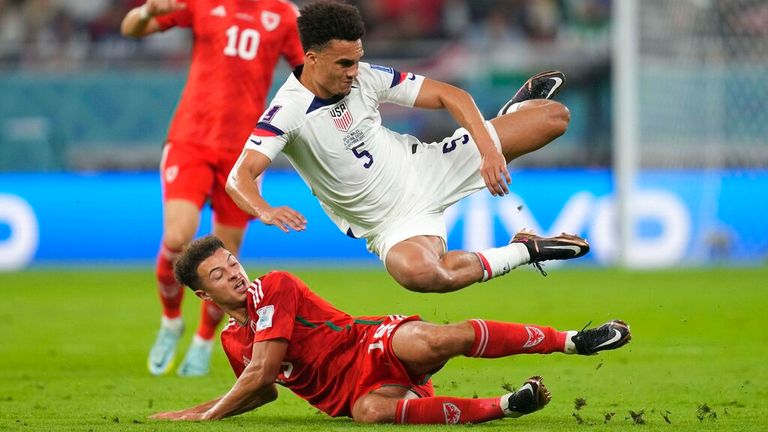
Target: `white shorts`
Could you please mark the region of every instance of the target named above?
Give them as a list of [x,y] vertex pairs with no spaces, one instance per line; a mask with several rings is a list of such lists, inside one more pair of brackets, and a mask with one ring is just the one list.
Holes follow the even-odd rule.
[[[481,157],[473,140],[466,129],[460,127],[452,136],[438,142],[416,144],[411,160],[409,169],[416,174],[412,189],[419,192],[405,195],[413,198],[403,202],[403,206],[413,210],[400,217],[388,221],[367,237],[367,247],[370,252],[377,254],[385,264],[388,252],[396,244],[406,239],[418,236],[437,236],[447,243],[447,233],[443,215],[445,209],[472,193],[485,187],[485,183],[480,173]],[[501,150],[501,144],[495,129],[490,122],[486,120],[485,124],[497,149]]]

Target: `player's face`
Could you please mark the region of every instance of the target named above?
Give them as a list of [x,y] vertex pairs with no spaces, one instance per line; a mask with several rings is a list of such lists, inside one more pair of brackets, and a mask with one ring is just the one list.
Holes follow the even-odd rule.
[[333,39],[321,51],[317,51],[311,59],[314,65],[315,73],[314,80],[318,89],[322,94],[317,95],[324,99],[337,95],[346,95],[350,93],[353,80],[357,75],[359,62],[363,55],[362,41],[358,40],[354,41],[338,40]]
[[234,255],[227,250],[222,248],[217,250],[214,254],[202,262],[198,268],[198,275],[205,289],[204,291],[213,301],[221,306],[232,308],[242,305],[246,300],[247,290],[250,284],[244,269]]

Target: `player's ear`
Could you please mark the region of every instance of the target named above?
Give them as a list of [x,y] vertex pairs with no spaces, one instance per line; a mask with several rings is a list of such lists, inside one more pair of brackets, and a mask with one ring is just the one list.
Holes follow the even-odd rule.
[[317,54],[315,51],[309,50],[305,53],[305,64],[309,63],[316,64],[317,62]]
[[209,300],[212,301],[212,298],[204,291],[199,289],[194,291],[195,295],[199,298],[205,301],[205,300]]

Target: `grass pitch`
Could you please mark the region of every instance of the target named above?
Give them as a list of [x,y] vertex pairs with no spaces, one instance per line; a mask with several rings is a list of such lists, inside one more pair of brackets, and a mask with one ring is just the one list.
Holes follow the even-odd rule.
[[[546,279],[531,271],[518,270],[504,278],[446,295],[412,294],[396,286],[382,269],[360,270],[295,270],[316,291],[342,309],[354,314],[418,313],[431,322],[454,321],[474,317],[552,325],[561,329],[579,329],[591,320],[594,325],[615,317],[625,319],[632,326],[633,342],[622,350],[589,357],[557,355],[532,355],[493,360],[457,358],[433,378],[439,394],[486,397],[505,393],[502,386],[518,385],[529,376],[540,373],[553,394],[552,403],[542,411],[517,420],[508,419],[475,426],[406,428],[410,430],[634,430],[653,431],[698,430],[764,430],[768,413],[768,309],[768,269],[683,270],[639,273],[604,270],[553,270]],[[146,370],[146,356],[159,322],[159,307],[150,268],[129,271],[45,270],[0,274],[0,430],[164,431],[321,430],[345,430],[371,428],[345,419],[330,419],[282,388],[279,400],[252,413],[214,423],[175,423],[147,420],[147,416],[157,411],[179,409],[217,397],[229,389],[234,379],[221,348],[215,350],[212,375],[203,378],[151,377]],[[184,354],[198,319],[198,301],[188,292],[185,301],[186,334],[177,359]],[[395,426],[375,426],[376,430],[405,430]]]

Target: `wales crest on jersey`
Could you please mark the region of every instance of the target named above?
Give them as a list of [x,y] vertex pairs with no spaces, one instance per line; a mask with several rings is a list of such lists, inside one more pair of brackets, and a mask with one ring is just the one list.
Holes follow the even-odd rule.
[[348,132],[353,122],[353,119],[351,113],[344,102],[340,102],[340,103],[330,109],[330,114],[333,122],[335,126],[339,131],[344,132]]

